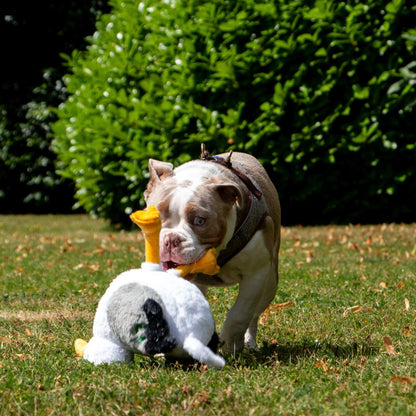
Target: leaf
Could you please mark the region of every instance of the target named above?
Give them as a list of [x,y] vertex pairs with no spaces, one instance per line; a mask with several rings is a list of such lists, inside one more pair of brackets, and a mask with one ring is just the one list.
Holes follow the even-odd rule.
[[357,305],[350,307],[345,310],[343,316],[345,317],[347,316],[349,312],[357,313],[361,311],[363,308],[363,306],[361,305]]
[[290,301],[279,304],[270,304],[263,313],[260,318],[259,323],[264,326],[268,319],[269,319],[270,313],[270,312],[279,310],[294,306],[294,303]]
[[317,368],[321,367],[323,371],[328,372],[330,371],[328,367],[324,361],[322,360],[319,361],[319,362],[315,364],[316,369]]
[[5,343],[9,344],[14,342],[16,341],[11,338],[7,337],[0,337],[0,343]]
[[408,337],[412,335],[412,331],[410,327],[409,326],[405,326],[405,328],[404,326],[402,330],[404,335],[404,336]]
[[410,308],[410,303],[408,299],[406,297],[404,300],[406,310],[409,310]]
[[260,318],[259,323],[263,326],[264,326],[268,319],[270,314],[270,304],[263,313]]
[[388,336],[384,336],[383,339],[383,343],[386,350],[389,355],[395,355],[397,354],[394,347],[392,342],[391,340]]
[[273,309],[283,309],[294,306],[294,303],[290,301],[286,302],[278,304],[272,304],[269,306]]
[[390,384],[397,382],[401,383],[406,384],[416,385],[416,379],[408,376],[395,376],[390,379]]

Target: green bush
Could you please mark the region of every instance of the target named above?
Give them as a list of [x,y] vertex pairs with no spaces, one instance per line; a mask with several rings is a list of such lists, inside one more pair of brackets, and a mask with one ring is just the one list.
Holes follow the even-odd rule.
[[70,97],[58,110],[59,121],[54,125],[56,150],[63,165],[62,174],[76,181],[78,203],[91,212],[115,222],[124,222],[127,213],[143,204],[142,195],[147,179],[147,158],[153,157],[179,163],[197,157],[201,141],[211,150],[219,152],[230,148],[254,154],[264,163],[281,194],[284,223],[409,221],[415,219],[416,204],[409,195],[415,194],[416,184],[411,179],[415,172],[416,138],[414,123],[416,64],[415,56],[416,34],[416,5],[406,0],[360,2],[273,0],[148,1],[114,0],[112,13],[101,17],[86,53],[75,52],[67,58],[72,71],[65,79]]

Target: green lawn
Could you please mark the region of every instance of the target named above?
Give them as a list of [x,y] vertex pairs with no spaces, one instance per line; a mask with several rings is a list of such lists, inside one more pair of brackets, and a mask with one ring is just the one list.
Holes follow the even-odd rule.
[[[143,244],[138,230],[130,233],[112,231],[102,222],[83,216],[67,216],[0,216],[0,414],[47,415],[147,414],[158,415],[206,414],[213,415],[416,415],[416,237],[416,225],[289,227],[283,229],[279,289],[272,305],[262,318],[259,330],[259,352],[226,357],[227,365],[222,371],[208,370],[199,365],[186,367],[138,356],[134,363],[96,366],[74,357],[73,342],[76,337],[90,338],[96,305],[112,278],[124,270],[139,265],[143,258]],[[209,299],[219,328],[237,292],[237,287],[226,289],[211,289]]]

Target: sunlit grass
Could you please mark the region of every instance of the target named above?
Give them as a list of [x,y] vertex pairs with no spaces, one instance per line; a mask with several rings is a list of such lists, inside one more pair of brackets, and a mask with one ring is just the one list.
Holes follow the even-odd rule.
[[[96,305],[111,280],[122,271],[139,265],[143,258],[143,245],[139,232],[114,232],[102,222],[83,216],[0,216],[0,414],[138,414],[173,415],[177,414],[338,415],[408,415],[416,413],[416,374],[415,365],[416,345],[416,225],[293,227],[283,229],[279,290],[271,306],[262,318],[259,330],[259,352],[246,352],[239,356],[227,356],[227,365],[222,371],[206,370],[200,364],[188,367],[138,356],[133,364],[95,366],[74,357],[73,340],[78,337],[90,338]],[[218,326],[224,321],[226,312],[237,294],[237,287],[226,289],[210,289],[209,298]],[[383,337],[391,339],[394,351],[387,351]]]

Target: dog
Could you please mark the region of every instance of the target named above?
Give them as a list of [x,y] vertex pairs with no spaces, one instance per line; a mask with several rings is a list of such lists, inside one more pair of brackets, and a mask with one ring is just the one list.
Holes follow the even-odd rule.
[[209,286],[227,287],[239,284],[238,297],[229,311],[220,333],[223,352],[239,353],[243,348],[257,349],[256,337],[259,317],[274,298],[278,283],[278,260],[280,241],[281,210],[278,193],[262,165],[256,158],[248,154],[238,152],[213,156],[202,146],[201,158],[183,164],[175,168],[172,163],[149,159],[150,178],[144,196],[147,206],[154,205],[160,212],[162,225],[160,236],[160,256],[164,270],[196,262],[210,248],[216,249],[218,263],[221,267],[218,275],[212,276],[198,274],[187,277],[206,295]]

